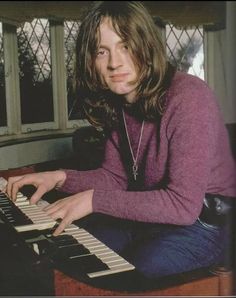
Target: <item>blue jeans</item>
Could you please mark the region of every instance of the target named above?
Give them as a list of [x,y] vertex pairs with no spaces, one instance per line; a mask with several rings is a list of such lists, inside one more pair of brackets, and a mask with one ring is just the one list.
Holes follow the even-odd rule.
[[187,226],[181,226],[161,224],[144,223],[118,219],[110,216],[99,214],[93,214],[84,220],[80,225],[113,250],[125,258],[134,265],[137,271],[147,277],[155,278],[163,276],[188,271],[195,269],[212,265],[218,262],[222,256],[223,246],[223,242],[221,238],[222,234],[222,229],[218,227],[208,227],[197,221],[193,225]]

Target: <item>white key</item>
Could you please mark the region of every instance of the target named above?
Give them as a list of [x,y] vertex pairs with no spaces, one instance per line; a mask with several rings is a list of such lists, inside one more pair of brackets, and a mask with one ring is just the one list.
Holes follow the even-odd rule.
[[27,201],[27,197],[25,196],[20,192],[18,192],[17,195],[17,200],[22,199],[26,199]]
[[19,232],[21,232],[33,230],[36,229],[34,230],[39,230],[48,229],[54,227],[54,226],[56,223],[55,221],[51,221],[49,222],[41,223],[25,225],[20,226],[16,226],[15,229]]
[[109,270],[104,270],[96,272],[90,273],[88,273],[88,276],[91,278],[107,275],[117,273],[131,270],[135,269],[135,267],[127,262],[127,264],[119,266],[116,267]]
[[4,191],[7,184],[7,180],[5,178],[1,177],[0,178],[0,190],[3,191]]

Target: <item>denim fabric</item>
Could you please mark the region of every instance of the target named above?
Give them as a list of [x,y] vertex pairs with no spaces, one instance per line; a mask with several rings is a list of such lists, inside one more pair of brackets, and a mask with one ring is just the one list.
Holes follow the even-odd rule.
[[82,224],[84,228],[113,250],[124,257],[135,266],[137,271],[148,277],[154,278],[167,275],[178,273],[212,265],[218,262],[222,256],[223,247],[222,232],[221,228],[204,225],[197,220],[193,225],[187,226],[182,226],[158,224],[143,223],[119,219],[105,215],[97,214],[88,217]]

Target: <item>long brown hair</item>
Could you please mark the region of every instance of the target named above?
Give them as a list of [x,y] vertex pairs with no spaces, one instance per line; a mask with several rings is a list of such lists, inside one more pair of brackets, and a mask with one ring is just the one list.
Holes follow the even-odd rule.
[[102,85],[95,67],[95,61],[97,50],[99,46],[99,26],[104,17],[108,17],[112,22],[113,27],[116,32],[128,45],[131,54],[138,71],[138,77],[136,93],[137,99],[135,104],[143,119],[154,121],[164,112],[164,95],[168,85],[169,69],[166,57],[166,51],[160,34],[151,16],[143,5],[137,1],[95,1],[93,7],[89,11],[81,24],[76,47],[76,87],[78,94],[80,103],[89,121],[95,125],[112,127],[117,120],[117,106],[122,102],[117,95],[113,94]]

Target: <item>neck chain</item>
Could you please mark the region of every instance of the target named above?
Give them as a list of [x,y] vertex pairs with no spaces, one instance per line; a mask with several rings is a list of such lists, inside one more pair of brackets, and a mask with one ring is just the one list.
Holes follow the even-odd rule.
[[134,153],[131,144],[128,132],[125,116],[124,111],[122,108],[122,112],[124,123],[125,129],[127,137],[130,150],[132,157],[133,162],[132,169],[134,180],[138,179],[137,178],[138,172],[138,160],[140,148],[142,138],[144,127],[144,120],[141,127],[139,139],[138,146],[136,154],[136,156],[134,156]]

